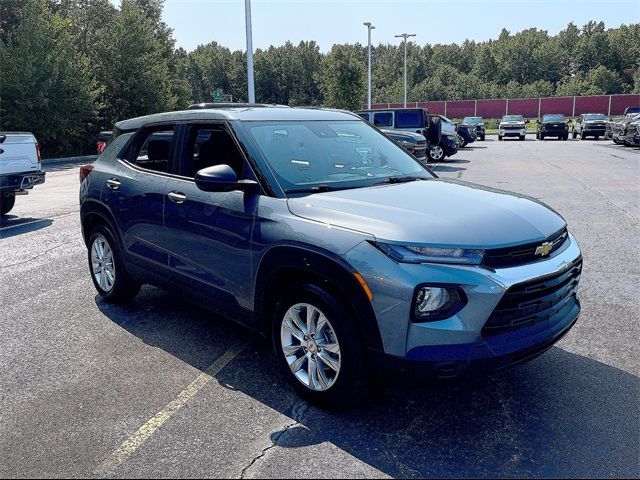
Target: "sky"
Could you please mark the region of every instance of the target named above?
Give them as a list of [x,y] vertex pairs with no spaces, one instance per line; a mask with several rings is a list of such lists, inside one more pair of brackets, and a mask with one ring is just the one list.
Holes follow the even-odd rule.
[[[288,40],[296,44],[302,40],[315,40],[324,53],[335,43],[367,43],[367,29],[362,24],[367,21],[373,22],[372,43],[400,43],[395,35],[403,33],[416,33],[414,40],[417,44],[460,43],[467,39],[482,41],[497,37],[504,26],[513,33],[531,27],[548,30],[552,35],[565,28],[571,20],[580,27],[589,20],[603,20],[607,27],[616,27],[623,23],[640,23],[640,0],[419,0],[251,0],[254,49],[282,45]],[[246,50],[244,0],[165,0],[164,21],[173,28],[178,47],[191,51],[199,45],[214,41],[233,50]],[[119,0],[110,0],[115,4],[119,4]]]

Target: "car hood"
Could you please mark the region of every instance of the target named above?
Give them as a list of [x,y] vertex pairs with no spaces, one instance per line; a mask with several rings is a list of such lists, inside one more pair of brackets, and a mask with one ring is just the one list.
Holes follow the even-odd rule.
[[296,216],[368,234],[379,240],[437,245],[452,245],[471,248],[503,247],[542,240],[565,227],[566,223],[559,215],[540,202],[524,196],[449,179],[435,179],[398,184],[386,184],[381,186],[321,193],[288,200],[289,209]]
[[415,142],[424,141],[425,137],[422,135],[417,133],[406,131],[401,130],[397,130],[381,129],[382,132],[391,137],[402,137],[409,140],[413,140]]

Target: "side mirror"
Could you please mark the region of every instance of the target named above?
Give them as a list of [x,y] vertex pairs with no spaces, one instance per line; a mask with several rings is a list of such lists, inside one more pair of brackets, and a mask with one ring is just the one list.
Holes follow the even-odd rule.
[[195,183],[199,190],[210,192],[225,192],[237,190],[252,194],[257,194],[260,190],[258,183],[252,180],[238,180],[235,172],[229,165],[217,165],[205,168],[197,172],[195,176]]

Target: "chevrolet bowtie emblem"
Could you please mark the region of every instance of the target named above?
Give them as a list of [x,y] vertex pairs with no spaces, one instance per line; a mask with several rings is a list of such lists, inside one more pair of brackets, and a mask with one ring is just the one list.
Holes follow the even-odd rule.
[[536,248],[535,255],[546,256],[550,253],[553,247],[553,243],[551,242],[545,242]]

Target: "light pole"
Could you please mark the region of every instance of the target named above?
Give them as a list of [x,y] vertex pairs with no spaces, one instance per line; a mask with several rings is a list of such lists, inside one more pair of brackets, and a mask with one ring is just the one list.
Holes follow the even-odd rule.
[[247,68],[248,90],[248,99],[249,103],[255,103],[254,73],[253,60],[252,35],[251,14],[251,0],[245,0],[246,35],[247,51]]
[[396,38],[404,38],[404,107],[408,106],[407,105],[407,38],[416,36],[416,34],[410,34],[404,33],[399,35],[395,35]]
[[371,72],[371,30],[375,29],[375,26],[372,25],[371,22],[366,22],[362,24],[368,28],[368,109],[371,110],[372,98],[372,90],[371,83],[372,85]]

